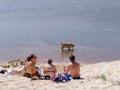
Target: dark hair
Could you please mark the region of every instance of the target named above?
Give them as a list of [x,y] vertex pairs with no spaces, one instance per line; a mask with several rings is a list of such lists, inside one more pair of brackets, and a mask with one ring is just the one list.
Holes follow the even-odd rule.
[[51,66],[52,62],[52,59],[49,58],[48,60],[48,64],[50,64]]
[[69,56],[69,58],[71,61],[72,62],[76,61],[75,60],[75,56],[74,55],[70,55],[72,56]]
[[30,55],[31,60],[33,58],[37,58],[37,56],[33,54]]
[[27,62],[31,61],[30,55],[29,58],[28,56],[26,61],[29,61]]
[[36,58],[38,57],[33,54],[31,54],[28,58],[27,56],[27,60],[28,62],[32,60],[30,59]]

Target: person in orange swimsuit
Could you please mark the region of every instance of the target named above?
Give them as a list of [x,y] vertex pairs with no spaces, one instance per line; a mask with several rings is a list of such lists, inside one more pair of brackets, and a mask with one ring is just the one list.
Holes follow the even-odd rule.
[[37,56],[36,56],[33,54],[31,55],[27,58],[26,63],[25,70],[26,68],[26,73],[31,76],[38,76],[38,71],[40,70],[36,67],[35,63],[36,65],[37,60]]

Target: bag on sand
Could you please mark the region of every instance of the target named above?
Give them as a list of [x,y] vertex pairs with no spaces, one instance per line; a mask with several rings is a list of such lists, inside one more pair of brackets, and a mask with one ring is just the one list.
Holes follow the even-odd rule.
[[6,71],[7,73],[7,70],[1,70],[0,72],[1,74],[5,74]]
[[54,76],[52,80],[55,82],[60,83],[60,82],[63,83],[67,82],[68,80],[66,76],[61,74],[57,74],[59,75]]

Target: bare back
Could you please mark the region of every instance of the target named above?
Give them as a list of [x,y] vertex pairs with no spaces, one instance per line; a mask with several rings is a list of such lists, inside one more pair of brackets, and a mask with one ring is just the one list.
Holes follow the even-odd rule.
[[55,65],[48,65],[44,67],[44,74],[47,75],[51,76],[51,78],[56,74],[57,70]]
[[66,71],[66,73],[70,73],[72,77],[79,77],[80,75],[80,64],[76,62],[72,63],[71,63],[67,66]]

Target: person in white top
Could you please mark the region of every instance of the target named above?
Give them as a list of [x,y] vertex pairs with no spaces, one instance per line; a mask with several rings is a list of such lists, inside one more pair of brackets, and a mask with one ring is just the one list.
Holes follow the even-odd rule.
[[9,73],[10,75],[10,73],[14,75],[23,75],[25,72],[25,64],[24,66],[23,62],[20,62],[18,66],[16,67],[11,66],[7,71],[7,73]]

